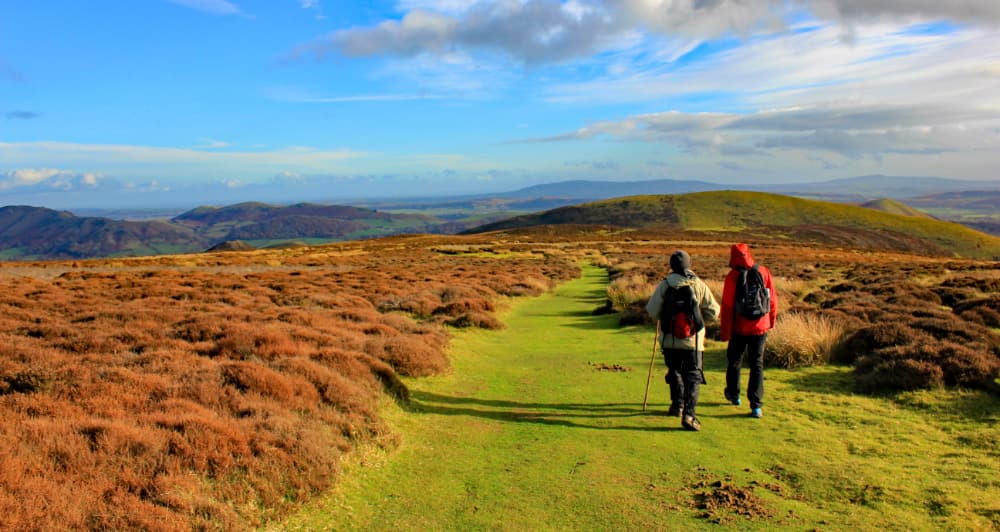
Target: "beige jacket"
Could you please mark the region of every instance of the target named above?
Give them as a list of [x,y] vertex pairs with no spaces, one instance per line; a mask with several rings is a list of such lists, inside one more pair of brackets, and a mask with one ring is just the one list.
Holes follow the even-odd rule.
[[[646,309],[649,315],[655,320],[659,321],[662,304],[668,287],[675,288],[690,284],[694,293],[695,300],[698,304],[703,320],[707,323],[718,318],[720,311],[720,306],[707,286],[702,280],[696,277],[688,277],[672,272],[657,287],[647,303]],[[700,331],[694,336],[687,338],[676,338],[661,329],[660,340],[662,348],[688,349],[704,351],[705,330]]]

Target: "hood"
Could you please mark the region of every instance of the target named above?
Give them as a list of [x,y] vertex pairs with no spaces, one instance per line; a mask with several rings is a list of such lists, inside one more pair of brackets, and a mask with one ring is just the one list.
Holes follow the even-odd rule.
[[743,268],[748,269],[753,267],[754,261],[750,253],[748,244],[743,243],[742,243],[732,245],[730,252],[730,259],[729,266],[735,268]]
[[672,271],[665,279],[669,287],[676,288],[687,285],[692,285],[695,279],[694,273],[687,269],[687,275],[682,275]]

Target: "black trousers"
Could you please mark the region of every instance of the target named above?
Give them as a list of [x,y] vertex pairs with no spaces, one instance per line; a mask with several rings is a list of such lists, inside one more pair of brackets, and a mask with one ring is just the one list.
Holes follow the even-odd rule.
[[745,336],[733,335],[728,343],[727,352],[728,363],[726,377],[726,394],[733,397],[740,397],[740,387],[742,358],[743,352],[747,351],[747,361],[749,368],[749,379],[747,389],[747,396],[751,408],[758,408],[762,406],[763,394],[763,356],[767,333],[759,336]]
[[664,348],[662,351],[668,370],[666,377],[667,384],[670,388],[671,404],[683,407],[685,416],[689,415],[694,416],[698,400],[699,391],[701,383],[701,373],[699,363],[699,358],[695,350]]

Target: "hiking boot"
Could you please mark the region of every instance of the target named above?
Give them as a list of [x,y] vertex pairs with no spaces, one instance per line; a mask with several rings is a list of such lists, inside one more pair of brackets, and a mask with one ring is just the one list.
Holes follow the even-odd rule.
[[750,417],[755,418],[761,418],[762,416],[762,409],[758,407],[757,408],[753,408],[750,413]]
[[701,426],[699,421],[696,417],[688,415],[684,415],[682,419],[682,427],[688,430],[695,431],[700,431]]
[[737,406],[741,405],[741,400],[738,394],[731,394],[728,390],[724,390],[724,394],[727,401],[728,401],[732,404]]
[[682,415],[683,409],[682,407],[676,405],[672,405],[668,410],[666,415],[669,417],[679,417]]

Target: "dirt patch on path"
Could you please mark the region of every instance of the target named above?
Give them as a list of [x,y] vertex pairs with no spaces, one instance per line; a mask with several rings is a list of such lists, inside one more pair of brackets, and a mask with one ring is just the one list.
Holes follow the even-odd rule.
[[768,519],[774,516],[774,511],[767,506],[765,502],[754,494],[752,485],[745,488],[721,480],[717,480],[713,482],[702,481],[692,487],[703,490],[695,494],[695,501],[698,508],[704,511],[700,517],[707,519],[714,523],[721,524],[732,522],[735,518],[740,517],[756,520],[761,519]]
[[589,364],[597,371],[624,372],[632,371],[632,368],[619,365],[620,364],[612,364],[591,362]]

